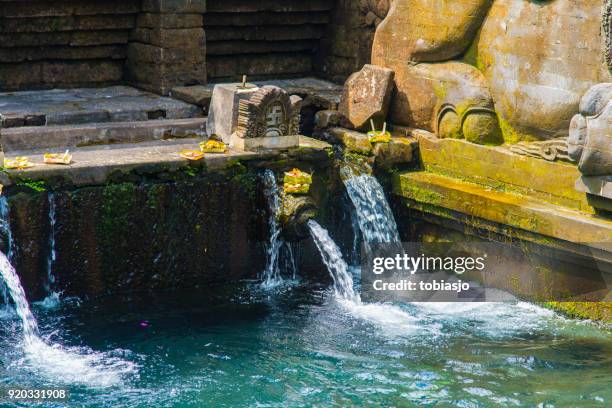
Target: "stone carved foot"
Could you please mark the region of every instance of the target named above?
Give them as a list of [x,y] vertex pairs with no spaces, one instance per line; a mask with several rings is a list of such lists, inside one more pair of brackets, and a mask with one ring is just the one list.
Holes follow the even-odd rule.
[[612,83],[602,83],[594,86],[582,97],[580,104],[580,112],[573,117],[570,127],[568,144],[570,157],[577,162],[580,170],[584,176],[607,176],[612,175]]

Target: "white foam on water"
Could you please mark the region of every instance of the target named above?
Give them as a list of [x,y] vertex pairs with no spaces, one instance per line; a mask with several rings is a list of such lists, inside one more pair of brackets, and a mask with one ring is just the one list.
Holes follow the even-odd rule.
[[14,363],[54,382],[65,384],[77,384],[95,388],[104,388],[122,384],[126,380],[138,375],[138,364],[125,360],[115,354],[124,354],[123,350],[117,350],[107,353],[97,352],[85,347],[66,347],[59,344],[50,344],[39,338],[24,345],[25,354],[22,359]]
[[52,381],[73,384],[81,384],[93,387],[107,387],[121,383],[127,375],[133,375],[138,372],[138,368],[134,363],[126,361],[109,353],[99,353],[87,348],[67,347],[45,341],[40,337],[38,324],[31,311],[18,275],[5,255],[0,252],[0,276],[4,282],[15,305],[15,311],[21,322],[23,338],[19,344],[24,352],[23,357],[12,364],[13,366],[24,367],[45,377]]

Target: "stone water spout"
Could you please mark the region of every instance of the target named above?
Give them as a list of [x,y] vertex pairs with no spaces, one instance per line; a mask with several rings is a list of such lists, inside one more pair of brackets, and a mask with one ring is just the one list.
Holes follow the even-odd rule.
[[286,194],[283,198],[282,209],[280,220],[282,227],[284,240],[291,242],[299,241],[309,237],[310,231],[308,227],[308,221],[315,218],[318,212],[316,204],[310,195],[294,195]]

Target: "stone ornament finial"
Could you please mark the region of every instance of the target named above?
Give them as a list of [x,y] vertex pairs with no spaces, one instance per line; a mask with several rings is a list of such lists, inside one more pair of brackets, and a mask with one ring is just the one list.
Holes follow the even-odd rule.
[[296,135],[299,133],[299,128],[301,104],[302,99],[296,95],[290,96],[286,91],[279,87],[275,86],[264,86],[252,94],[248,99],[240,100],[239,105],[238,119],[236,132],[236,136],[240,138],[255,138],[272,137]]

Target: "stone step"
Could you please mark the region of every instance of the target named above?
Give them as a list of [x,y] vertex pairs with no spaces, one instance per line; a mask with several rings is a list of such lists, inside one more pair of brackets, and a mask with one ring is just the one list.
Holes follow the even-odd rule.
[[205,129],[206,118],[189,118],[185,119],[170,119],[143,121],[103,123],[96,123],[81,125],[51,126],[36,126],[1,129],[1,142],[3,151],[7,154],[14,152],[26,151],[40,149],[71,149],[77,147],[93,145],[103,145],[138,142],[176,138],[194,137],[196,135],[202,135]]
[[426,171],[406,172],[396,175],[394,181],[394,194],[407,199],[407,207],[426,213],[460,222],[473,227],[487,229],[513,237],[524,239],[548,246],[557,246],[564,242],[583,245],[589,248],[612,253],[612,221],[587,213],[562,207],[551,203],[521,194],[499,191],[481,185]]
[[62,89],[0,93],[0,128],[8,128],[24,126],[41,126],[112,122],[143,121],[162,118],[169,119],[178,119],[198,117],[203,116],[202,110],[197,106],[191,105],[184,102],[146,92],[128,86],[113,86],[102,88],[90,88]]

